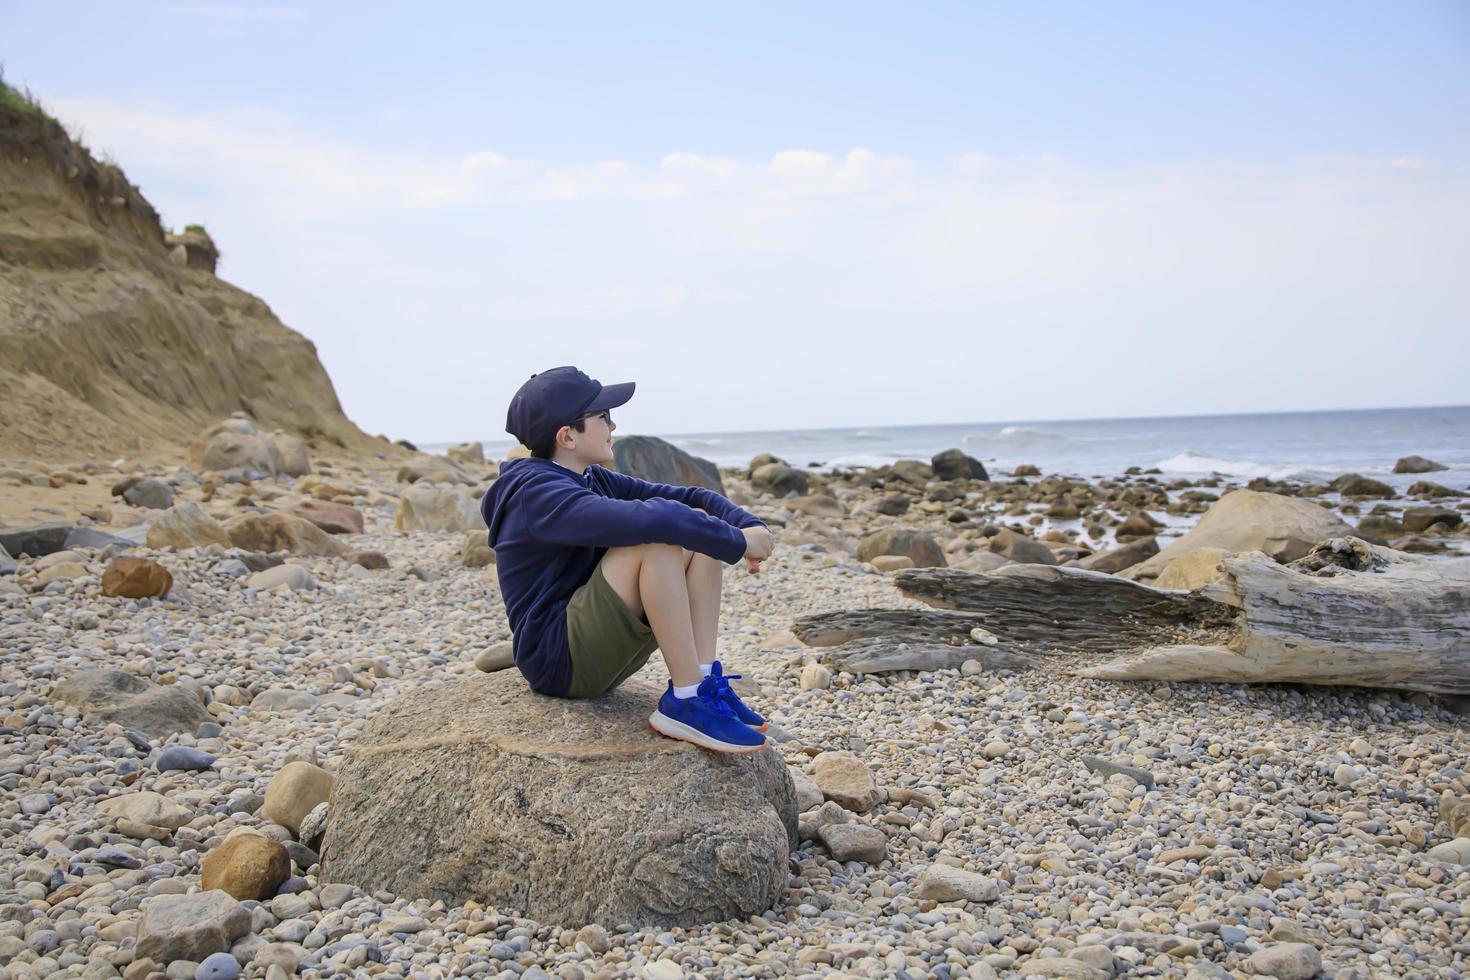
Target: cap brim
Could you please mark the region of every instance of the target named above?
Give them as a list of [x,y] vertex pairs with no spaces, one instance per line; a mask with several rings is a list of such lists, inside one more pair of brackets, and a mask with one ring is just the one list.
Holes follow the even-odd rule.
[[615,408],[625,404],[633,397],[636,385],[633,381],[603,386],[598,395],[583,409],[584,413],[601,411]]

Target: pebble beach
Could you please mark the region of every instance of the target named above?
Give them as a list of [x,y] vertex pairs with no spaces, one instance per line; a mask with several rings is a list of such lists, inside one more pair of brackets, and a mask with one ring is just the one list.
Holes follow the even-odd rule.
[[[792,769],[800,797],[822,752],[852,755],[870,772],[876,802],[863,812],[808,798],[782,899],[764,915],[666,931],[615,924],[560,929],[473,902],[457,906],[322,881],[313,851],[264,813],[270,781],[293,761],[333,770],[374,713],[397,694],[477,671],[510,636],[492,566],[470,559],[463,531],[399,531],[394,524],[404,486],[384,463],[342,460],[316,469],[319,477],[347,486],[365,529],[341,536],[355,554],[377,553],[386,563],[276,553],[262,572],[246,550],[221,545],[126,550],[166,567],[174,582],[165,599],[103,596],[102,578],[118,544],[21,561],[0,590],[0,977],[286,977],[290,976],[673,977],[1459,977],[1470,952],[1470,876],[1425,852],[1453,836],[1439,815],[1441,797],[1470,795],[1464,719],[1446,698],[1354,688],[1103,682],[1070,677],[1065,656],[1025,673],[984,670],[977,659],[957,669],[857,675],[827,669],[789,630],[800,615],[864,607],[923,608],[840,542],[898,519],[878,511],[879,490],[833,480],[831,511],[797,507],[725,470],[730,497],[781,524],[778,551],[760,575],[726,569],[719,651],[746,698],[775,722],[772,748]],[[144,913],[162,898],[200,896],[203,859],[242,826],[290,846],[291,872],[273,896],[231,910],[226,938],[209,957],[149,959],[140,950],[182,948]],[[122,717],[101,725],[53,691],[77,672],[105,668],[192,693],[209,718],[190,732],[148,738]],[[176,495],[217,512],[280,508],[305,496],[290,477],[204,491],[194,475],[158,468]],[[973,499],[970,523],[953,519],[956,498],[937,495],[903,518],[928,524],[962,568],[979,519],[1013,512],[1016,501]],[[871,828],[849,855],[820,834],[827,822]],[[1209,503],[1172,493],[1186,519]],[[116,801],[155,793],[149,813]],[[644,672],[660,688],[665,674],[657,656]],[[100,466],[91,478],[105,483],[122,475]]]

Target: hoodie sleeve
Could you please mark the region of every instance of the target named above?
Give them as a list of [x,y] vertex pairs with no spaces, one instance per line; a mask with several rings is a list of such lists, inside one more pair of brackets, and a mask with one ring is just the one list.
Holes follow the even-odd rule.
[[765,525],[757,517],[734,504],[722,495],[702,487],[678,486],[652,483],[610,470],[604,470],[609,484],[620,499],[646,501],[657,499],[677,501],[691,508],[700,508],[729,525],[739,529]]
[[649,543],[672,544],[705,554],[731,565],[745,556],[746,540],[738,528],[716,517],[700,513],[680,501],[660,498],[631,500],[605,497],[569,480],[542,480],[523,486],[516,499],[522,510],[527,535],[537,540],[561,545],[608,548],[634,546]]

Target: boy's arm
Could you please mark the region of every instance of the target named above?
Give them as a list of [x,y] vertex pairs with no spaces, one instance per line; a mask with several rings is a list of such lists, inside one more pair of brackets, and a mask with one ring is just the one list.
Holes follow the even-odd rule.
[[702,487],[680,486],[653,483],[609,470],[607,474],[618,496],[625,500],[641,500],[664,499],[677,501],[691,508],[701,509],[730,525],[737,528],[765,526],[761,520],[718,493]]
[[519,505],[523,507],[527,533],[537,540],[563,545],[607,548],[656,543],[675,545],[705,554],[731,565],[737,562],[746,554],[746,539],[740,529],[723,520],[699,512],[670,499],[625,500],[605,497],[567,481],[548,481],[519,494]]

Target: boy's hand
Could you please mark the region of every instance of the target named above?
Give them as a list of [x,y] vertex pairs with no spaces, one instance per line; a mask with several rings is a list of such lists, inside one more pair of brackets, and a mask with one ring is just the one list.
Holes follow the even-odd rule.
[[760,563],[770,557],[774,549],[774,537],[768,528],[762,525],[758,525],[741,529],[746,541],[745,558],[749,572],[756,575],[760,569]]

